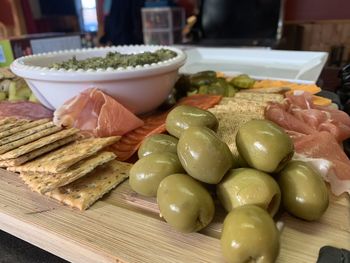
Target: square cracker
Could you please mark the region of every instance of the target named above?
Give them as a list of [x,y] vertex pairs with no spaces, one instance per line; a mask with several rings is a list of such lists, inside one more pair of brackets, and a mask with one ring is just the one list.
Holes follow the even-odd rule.
[[22,119],[20,120],[11,121],[0,126],[0,132],[2,132],[13,128],[16,127],[20,126],[31,121]]
[[64,145],[74,141],[78,139],[80,136],[76,134],[70,136],[66,138],[61,139],[57,141],[32,151],[15,158],[4,160],[0,160],[0,167],[3,167],[18,166],[27,162],[37,157],[56,149]]
[[53,122],[49,122],[48,120],[44,121],[44,123],[41,119],[40,121],[36,121],[28,123],[13,129],[8,130],[2,133],[5,133],[12,130],[30,126],[29,127],[29,128],[13,134],[9,136],[1,138],[1,134],[0,136],[1,140],[0,141],[0,146],[4,145],[11,142],[16,141],[29,136],[33,134],[37,133],[41,131],[55,126]]
[[238,155],[238,151],[236,145],[236,136],[238,131],[241,126],[251,120],[256,119],[263,119],[265,116],[258,114],[233,114],[229,112],[224,113],[213,113],[219,121],[219,126],[217,130],[217,135],[222,141],[226,143],[234,156],[237,157]]
[[103,152],[92,156],[79,162],[70,168],[67,172],[54,174],[44,174],[29,172],[22,172],[20,176],[27,185],[34,191],[43,194],[54,189],[68,184],[80,178],[89,173],[99,166],[114,159],[115,159],[116,155],[111,152]]
[[15,158],[19,156],[41,147],[47,144],[62,138],[72,135],[73,133],[67,130],[61,131],[63,128],[55,126],[50,128],[43,130],[32,135],[28,136],[16,141],[0,146],[0,160]]
[[89,174],[65,186],[56,189],[47,193],[47,195],[69,206],[77,208],[84,211],[104,195],[121,183],[129,176],[129,171],[132,165],[128,163],[113,160],[104,165],[99,167]]
[[8,170],[16,172],[32,172],[55,173],[59,173],[67,171],[68,168],[83,159],[93,155],[102,149],[118,141],[120,137],[114,136],[115,137],[97,138],[92,138],[81,140],[55,151],[50,153],[31,162],[29,162],[21,166],[13,167],[9,167]]

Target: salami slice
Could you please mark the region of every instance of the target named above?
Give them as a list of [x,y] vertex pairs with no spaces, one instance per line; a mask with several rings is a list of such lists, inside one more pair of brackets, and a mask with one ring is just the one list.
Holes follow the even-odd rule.
[[42,105],[41,104],[27,101],[11,102],[5,101],[0,103],[0,119],[8,117],[13,117],[19,119],[25,119],[34,120],[46,118],[52,118],[53,114],[53,112]]

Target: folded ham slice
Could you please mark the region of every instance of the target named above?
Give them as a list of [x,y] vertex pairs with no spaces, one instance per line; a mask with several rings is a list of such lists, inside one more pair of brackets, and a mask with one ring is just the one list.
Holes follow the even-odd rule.
[[298,95],[294,95],[288,94],[283,104],[271,103],[267,108],[265,112],[265,117],[274,122],[286,130],[286,131],[294,141],[295,151],[299,154],[308,158],[313,158],[327,160],[331,163],[330,169],[326,179],[331,185],[332,192],[337,195],[346,192],[350,193],[350,161],[342,149],[340,145],[342,141],[350,137],[350,118],[346,113],[339,110],[313,105],[311,94],[305,93]]
[[1,118],[10,117],[14,117],[20,119],[25,119],[34,120],[46,118],[52,118],[53,114],[53,112],[42,105],[41,104],[28,101],[24,101],[12,102],[5,101],[0,103],[0,120]]
[[138,127],[142,126],[144,122],[113,98],[107,95],[96,88],[85,90],[85,91],[65,103],[58,109],[54,113],[54,122],[57,126],[68,127],[76,127],[97,137],[105,137],[109,136],[122,135]]

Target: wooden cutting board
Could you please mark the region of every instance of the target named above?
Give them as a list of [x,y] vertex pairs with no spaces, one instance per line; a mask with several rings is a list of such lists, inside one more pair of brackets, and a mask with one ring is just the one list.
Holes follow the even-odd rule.
[[[127,181],[114,190],[86,211],[82,212],[71,209],[30,191],[21,181],[17,175],[0,169],[0,229],[29,242],[69,261],[86,263],[91,262],[164,263],[168,262],[215,263],[224,262],[220,249],[219,239],[224,212],[220,209],[212,224],[200,233],[182,234],[175,231],[158,216],[158,208],[153,198],[143,198],[134,193],[130,188]],[[277,262],[288,262],[309,263],[316,262],[319,249],[323,246],[328,245],[350,249],[350,200],[346,194],[338,198],[332,196],[330,206],[320,221],[311,223],[296,219],[286,214],[282,214],[279,219],[285,225],[281,237],[281,251]]]

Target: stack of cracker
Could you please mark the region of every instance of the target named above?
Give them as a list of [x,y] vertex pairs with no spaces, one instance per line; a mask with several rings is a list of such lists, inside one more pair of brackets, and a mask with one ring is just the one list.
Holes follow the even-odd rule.
[[219,126],[217,132],[218,137],[228,145],[235,158],[237,158],[239,154],[236,145],[236,135],[240,127],[245,123],[251,120],[258,119],[264,119],[264,115],[265,109],[269,102],[281,102],[284,98],[284,96],[280,94],[274,94],[266,93],[268,94],[248,92],[239,92],[233,97],[224,97],[219,104],[208,110],[216,116],[219,121]]
[[115,161],[116,155],[103,149],[117,142],[120,137],[92,138],[82,138],[79,134],[79,130],[74,128],[66,129],[55,126],[51,120],[47,119],[32,121],[8,118],[0,120],[0,167],[7,167],[7,170],[20,173],[20,177],[33,191],[53,198],[63,203],[81,210],[85,210],[101,197],[127,178],[131,164]]

